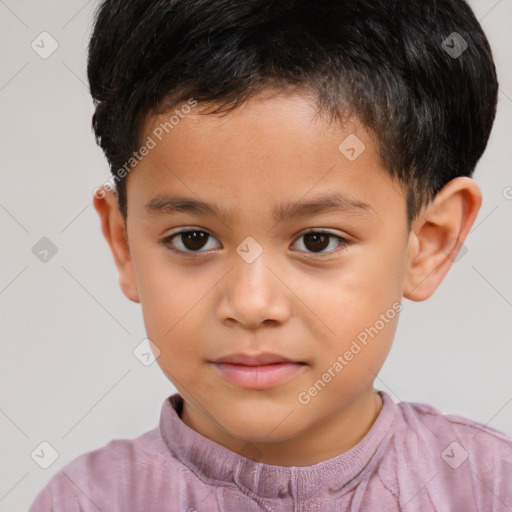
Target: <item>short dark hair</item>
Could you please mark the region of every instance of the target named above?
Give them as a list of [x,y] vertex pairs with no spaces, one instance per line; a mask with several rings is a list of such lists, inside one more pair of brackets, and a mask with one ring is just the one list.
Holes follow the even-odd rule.
[[[313,92],[319,113],[326,114],[330,121],[347,119],[353,113],[376,137],[381,163],[393,177],[398,178],[407,192],[407,213],[409,223],[446,183],[458,176],[471,176],[487,144],[496,113],[498,82],[490,45],[469,4],[461,0],[107,0],[99,5],[89,46],[88,77],[95,108],[92,123],[97,141],[107,157],[113,176],[126,163],[139,146],[145,122],[151,115],[168,111],[190,98],[217,106],[211,114],[227,113],[266,88],[300,87]],[[127,218],[125,177],[116,183],[120,211]]]

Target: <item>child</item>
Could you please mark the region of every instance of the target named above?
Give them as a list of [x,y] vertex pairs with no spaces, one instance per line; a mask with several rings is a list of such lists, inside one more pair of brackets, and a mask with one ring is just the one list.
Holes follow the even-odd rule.
[[112,179],[95,191],[94,203],[120,275],[120,286],[128,299],[141,304],[147,335],[160,367],[179,391],[163,402],[159,427],[133,440],[115,440],[74,460],[57,473],[35,499],[30,512],[105,512],[408,511],[500,512],[512,509],[512,438],[494,429],[420,403],[396,403],[372,385],[391,348],[403,299],[426,301],[440,285],[473,224],[481,203],[481,193],[471,176],[485,148],[495,116],[498,84],[490,46],[470,7],[461,0],[372,1],[368,0],[105,0],[99,8],[89,48],[88,75],[96,109],[93,119],[95,134],[111,165]]

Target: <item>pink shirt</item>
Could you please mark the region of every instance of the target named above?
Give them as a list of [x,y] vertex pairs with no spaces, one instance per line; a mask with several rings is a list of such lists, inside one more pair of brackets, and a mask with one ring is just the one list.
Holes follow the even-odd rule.
[[264,512],[370,511],[375,512],[405,511],[410,512],[512,512],[512,438],[499,431],[459,416],[445,415],[430,405],[402,402],[396,405],[387,393],[379,391],[383,401],[381,412],[366,436],[349,451],[330,459],[310,466],[292,467],[269,465],[253,461],[227,449],[189,428],[180,419],[183,398],[177,393],[165,400],[162,407],[159,427],[131,440],[113,440],[103,447],[81,455],[61,469],[37,496],[28,512]]

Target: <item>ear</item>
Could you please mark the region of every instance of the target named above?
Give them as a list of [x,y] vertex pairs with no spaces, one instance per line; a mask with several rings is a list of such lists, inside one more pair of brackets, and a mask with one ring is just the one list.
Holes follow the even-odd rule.
[[102,231],[105,238],[112,252],[116,266],[119,272],[119,284],[125,296],[132,301],[138,303],[140,302],[133,265],[128,244],[126,224],[119,208],[117,193],[109,187],[102,186],[96,189],[93,196],[93,204],[100,218]]
[[407,269],[403,292],[404,297],[414,301],[422,301],[430,297],[438,287],[451,267],[457,255],[462,247],[465,240],[475,220],[481,205],[482,197],[480,189],[473,179],[466,177],[457,177],[444,186],[418,216],[413,224],[409,238]]

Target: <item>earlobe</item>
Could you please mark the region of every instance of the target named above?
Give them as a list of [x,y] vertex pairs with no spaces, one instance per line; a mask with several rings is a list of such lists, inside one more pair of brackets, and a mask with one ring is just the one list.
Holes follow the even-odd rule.
[[409,238],[407,268],[403,292],[404,297],[414,301],[420,301],[425,300],[431,296],[439,286],[461,250],[464,246],[464,242],[475,220],[481,205],[482,199],[480,189],[473,179],[466,177],[458,177],[446,184],[423,210],[414,222]]
[[138,292],[134,269],[127,238],[125,221],[119,209],[117,195],[114,191],[107,187],[103,187],[104,193],[101,194],[95,193],[93,197],[93,204],[100,218],[102,232],[110,248],[117,268],[119,272],[119,284],[125,296],[133,302],[140,303],[140,298]]

